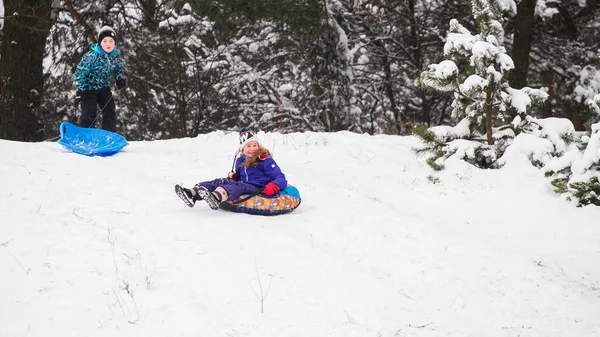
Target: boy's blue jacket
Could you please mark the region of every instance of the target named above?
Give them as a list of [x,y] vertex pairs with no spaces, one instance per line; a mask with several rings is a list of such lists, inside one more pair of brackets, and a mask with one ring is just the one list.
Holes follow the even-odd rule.
[[278,186],[281,191],[287,187],[287,180],[281,170],[272,157],[268,156],[266,159],[257,161],[257,166],[246,168],[241,164],[246,160],[246,156],[242,155],[236,160],[235,169],[239,181],[245,182],[261,188],[265,187],[270,182],[272,182]]
[[110,53],[106,53],[98,43],[91,45],[91,50],[86,53],[78,65],[74,74],[75,86],[78,91],[95,90],[110,87],[110,76],[113,75],[115,80],[124,79],[124,64],[119,50],[115,48]]

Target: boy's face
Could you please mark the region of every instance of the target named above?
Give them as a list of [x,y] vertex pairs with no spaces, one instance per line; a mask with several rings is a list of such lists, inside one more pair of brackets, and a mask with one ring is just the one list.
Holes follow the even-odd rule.
[[242,153],[247,157],[249,157],[255,154],[259,149],[259,145],[257,141],[251,141],[247,143],[242,150]]
[[107,53],[109,53],[113,50],[115,46],[115,42],[113,38],[109,37],[104,37],[100,43],[101,48]]

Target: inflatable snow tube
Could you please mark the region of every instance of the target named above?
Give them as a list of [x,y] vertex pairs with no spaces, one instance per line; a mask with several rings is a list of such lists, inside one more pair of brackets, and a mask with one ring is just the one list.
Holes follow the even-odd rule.
[[253,196],[244,195],[233,201],[226,202],[220,204],[221,209],[235,212],[266,216],[283,214],[291,212],[299,206],[301,202],[299,191],[294,187],[289,185],[278,194],[270,197],[260,194]]
[[60,126],[60,138],[57,142],[68,150],[72,152],[89,156],[109,156],[118,152],[124,147],[128,145],[126,139],[119,134],[100,129],[92,128],[83,128],[68,122],[63,122]]

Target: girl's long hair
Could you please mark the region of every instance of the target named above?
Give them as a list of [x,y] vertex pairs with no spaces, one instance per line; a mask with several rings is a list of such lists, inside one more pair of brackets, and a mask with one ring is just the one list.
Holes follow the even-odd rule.
[[246,159],[242,164],[244,167],[248,168],[252,166],[254,167],[258,166],[259,156],[263,154],[267,156],[267,157],[271,155],[269,150],[266,149],[259,145],[259,148],[257,152],[253,155],[247,158]]

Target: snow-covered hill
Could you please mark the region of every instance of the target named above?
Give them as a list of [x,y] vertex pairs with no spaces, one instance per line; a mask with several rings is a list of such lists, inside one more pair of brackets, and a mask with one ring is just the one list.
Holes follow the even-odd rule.
[[[261,134],[261,138],[304,200],[298,209],[289,215],[264,217],[210,210],[204,203],[188,209],[172,191],[175,183],[188,185],[226,175],[230,169],[238,135],[215,132],[195,138],[150,142],[132,142],[124,151],[112,157],[87,157],[66,152],[57,143],[0,142],[0,336],[129,336],[219,336],[230,337],[337,336],[341,337],[464,336],[600,336],[600,208],[593,206],[578,208],[556,197],[547,178],[525,160],[515,160],[500,170],[479,170],[462,162],[447,160],[445,170],[436,174],[411,151],[418,141],[413,137],[373,136],[344,133]],[[427,177],[433,174],[440,180],[434,184]]]

